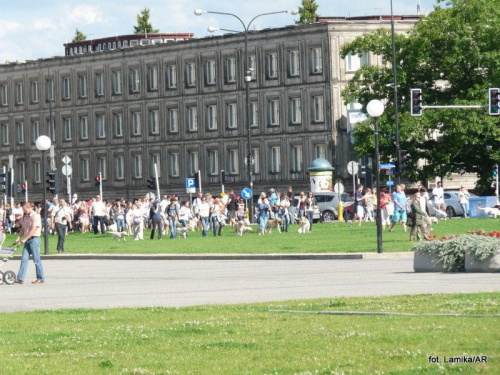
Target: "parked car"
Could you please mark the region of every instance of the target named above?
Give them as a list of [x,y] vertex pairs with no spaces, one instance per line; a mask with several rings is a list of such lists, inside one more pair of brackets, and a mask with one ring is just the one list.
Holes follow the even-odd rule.
[[[290,209],[290,211],[293,219],[294,218],[297,211],[297,209],[296,208],[298,203],[299,195],[295,195],[294,200]],[[321,217],[320,211],[319,211],[318,207],[317,207],[313,215],[313,221],[319,221]]]
[[[444,192],[445,207],[448,217],[461,216],[463,215],[463,211],[461,207],[459,202],[460,200],[458,196],[459,190],[448,190]],[[428,206],[429,215],[435,216],[434,200],[432,196],[432,192],[430,189],[429,194],[430,198],[428,202]],[[479,197],[473,193],[469,193],[471,198],[474,197]]]
[[322,220],[324,222],[330,222],[338,219],[338,212],[339,198],[342,202],[343,206],[343,215],[345,220],[351,220],[354,216],[354,200],[349,194],[345,193],[340,194],[335,192],[322,192],[320,193],[314,193]]

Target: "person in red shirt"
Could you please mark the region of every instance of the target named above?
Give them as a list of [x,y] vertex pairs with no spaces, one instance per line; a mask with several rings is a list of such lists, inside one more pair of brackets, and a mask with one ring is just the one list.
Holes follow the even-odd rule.
[[388,211],[388,206],[391,202],[391,197],[388,193],[386,189],[382,189],[380,193],[380,201],[381,217],[381,221],[382,227],[384,230],[387,224],[388,228],[390,225],[390,217]]

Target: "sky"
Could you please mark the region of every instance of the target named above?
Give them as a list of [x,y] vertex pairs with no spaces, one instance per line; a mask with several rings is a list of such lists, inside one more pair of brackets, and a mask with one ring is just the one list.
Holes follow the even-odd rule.
[[[152,26],[163,32],[193,32],[197,38],[208,36],[207,27],[212,26],[234,30],[241,30],[242,26],[234,17],[209,14],[194,16],[193,9],[200,9],[237,14],[246,24],[257,14],[297,8],[301,4],[301,0],[254,0],[250,1],[232,0],[145,0],[141,2],[133,0],[24,0],[9,1],[3,0],[0,15],[0,62],[31,60],[64,55],[64,43],[71,41],[77,28],[83,32],[89,40],[117,35],[132,34],[137,14],[145,7],[150,8]],[[390,14],[391,0],[317,0],[318,8],[317,13],[322,16],[350,16]],[[262,17],[252,24],[257,29],[290,25],[299,18],[290,14],[282,14]],[[394,14],[416,14],[418,0],[394,0]],[[436,0],[421,0],[421,7],[425,14],[433,10]]]

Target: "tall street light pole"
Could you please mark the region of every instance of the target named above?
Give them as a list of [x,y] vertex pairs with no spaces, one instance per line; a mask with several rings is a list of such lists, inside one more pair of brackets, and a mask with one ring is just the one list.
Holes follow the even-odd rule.
[[[250,120],[250,92],[251,72],[248,65],[248,32],[250,27],[254,20],[262,16],[285,13],[290,13],[293,15],[299,14],[297,10],[271,12],[259,14],[253,18],[251,20],[248,24],[244,23],[241,18],[234,14],[225,12],[209,11],[198,9],[194,10],[195,15],[200,16],[204,14],[215,14],[231,16],[237,19],[243,27],[244,37],[244,72],[246,105],[246,111],[245,118],[247,130],[247,151],[246,162],[248,174],[248,182],[253,193],[253,181],[252,177],[253,173],[252,142],[252,132]],[[250,206],[249,219],[252,223],[253,215],[253,197],[250,200]],[[209,28],[209,31],[216,31],[216,28]]]
[[380,167],[379,142],[378,123],[378,119],[383,113],[385,109],[383,103],[379,100],[371,100],[367,106],[367,112],[374,120],[375,149],[376,176],[377,200],[376,220],[377,232],[377,253],[383,253],[382,236],[382,224],[381,217],[380,194]]
[[391,28],[392,50],[392,56],[393,78],[394,100],[395,123],[396,133],[396,144],[397,168],[396,172],[399,185],[401,182],[401,152],[399,134],[399,127],[398,104],[398,90],[397,79],[396,64],[395,41],[394,19],[393,12],[393,0],[391,0]]
[[[44,135],[37,137],[35,144],[38,150],[42,152],[42,162],[41,160],[42,167],[42,180],[45,179],[45,169],[46,155],[46,151],[50,149],[51,145],[51,139]],[[44,251],[45,255],[49,255],[48,236],[47,209],[46,198],[46,190],[45,186],[42,182],[43,197],[43,201],[42,206],[44,214],[44,223],[43,227],[44,233]]]

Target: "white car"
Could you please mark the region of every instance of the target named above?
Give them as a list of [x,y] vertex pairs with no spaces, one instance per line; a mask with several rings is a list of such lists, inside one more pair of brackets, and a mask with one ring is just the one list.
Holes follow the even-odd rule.
[[[460,200],[458,196],[459,190],[446,190],[444,194],[445,207],[448,217],[461,216],[463,215],[463,211],[461,206],[459,202]],[[429,200],[427,205],[430,216],[435,216],[435,210],[434,199],[432,196]],[[468,193],[470,194],[470,198],[475,197],[479,197],[472,193]],[[429,195],[432,195],[432,192],[430,190]]]

